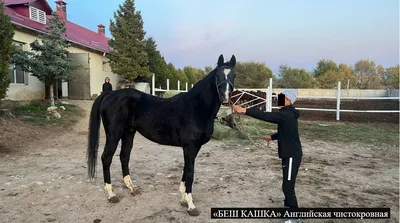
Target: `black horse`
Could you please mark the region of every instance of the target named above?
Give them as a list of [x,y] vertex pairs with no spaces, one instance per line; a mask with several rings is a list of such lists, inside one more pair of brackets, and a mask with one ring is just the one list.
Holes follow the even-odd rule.
[[112,191],[110,171],[110,166],[119,141],[122,141],[120,156],[123,178],[125,184],[131,191],[133,195],[140,193],[137,187],[133,185],[129,173],[129,163],[130,155],[133,145],[133,139],[136,131],[148,139],[159,144],[179,147],[183,147],[184,161],[183,174],[179,190],[182,195],[181,204],[188,207],[188,213],[195,216],[200,214],[193,204],[192,195],[192,189],[195,160],[200,148],[210,140],[214,131],[214,121],[221,104],[228,101],[234,88],[236,57],[232,56],[229,62],[224,63],[223,55],[219,56],[217,67],[196,84],[189,92],[182,93],[170,98],[162,98],[143,93],[135,89],[122,89],[102,94],[94,101],[90,115],[89,132],[89,139],[87,152],[88,158],[88,175],[94,181],[97,157],[100,121],[102,119],[106,137],[106,144],[101,158],[103,166],[103,173],[105,185],[105,189],[108,193],[110,202],[116,203],[120,200]]

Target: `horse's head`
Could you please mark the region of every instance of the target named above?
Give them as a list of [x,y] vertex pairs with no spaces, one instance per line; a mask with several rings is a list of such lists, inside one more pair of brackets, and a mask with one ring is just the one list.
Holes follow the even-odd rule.
[[216,86],[219,98],[222,103],[227,103],[230,99],[232,91],[234,90],[236,74],[235,71],[236,59],[234,55],[233,54],[230,60],[230,61],[225,63],[224,60],[223,55],[221,54],[218,60],[218,64],[216,70],[215,79],[216,77]]

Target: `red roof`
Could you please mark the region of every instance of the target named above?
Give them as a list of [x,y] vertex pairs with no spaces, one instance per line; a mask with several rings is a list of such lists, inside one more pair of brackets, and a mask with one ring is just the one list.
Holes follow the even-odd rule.
[[[0,0],[1,1],[3,1],[6,6],[12,6],[19,5],[28,4],[38,1],[36,0]],[[50,5],[48,4],[47,0],[42,2],[41,2],[46,9],[47,10],[50,12],[52,11],[52,9]]]
[[4,4],[7,5],[12,5],[25,4],[37,1],[35,0],[3,0]]
[[[110,48],[108,44],[109,38],[103,35],[78,25],[67,20],[65,24],[66,28],[66,33],[62,36],[73,43],[81,45],[103,52],[109,52]],[[11,8],[7,7],[5,11],[5,14],[9,15],[13,23],[20,26],[38,31],[47,32],[44,24],[31,20],[31,19],[21,15]],[[37,0],[2,0],[7,4],[7,3],[15,5],[16,4],[20,4],[29,3]],[[47,19],[52,17],[48,14]]]

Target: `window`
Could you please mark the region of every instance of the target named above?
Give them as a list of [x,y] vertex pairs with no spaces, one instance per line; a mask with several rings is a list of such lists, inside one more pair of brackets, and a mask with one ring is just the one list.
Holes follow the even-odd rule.
[[[9,68],[9,72],[11,79],[11,83],[18,84],[27,84],[26,79],[28,78],[25,76],[25,72],[20,69],[16,68],[14,64],[11,64]],[[23,43],[17,42],[13,42],[13,45],[16,46],[17,49],[22,49],[23,47]]]
[[31,6],[29,7],[30,19],[38,22],[39,22],[43,24],[46,24],[46,16],[45,12],[41,10]]

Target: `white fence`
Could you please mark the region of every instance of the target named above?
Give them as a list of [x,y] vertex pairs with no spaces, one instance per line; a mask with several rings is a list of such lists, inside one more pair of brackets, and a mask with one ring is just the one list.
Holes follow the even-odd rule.
[[[156,92],[168,92],[166,91],[173,92],[187,92],[188,90],[188,83],[185,83],[185,90],[180,90],[180,82],[178,79],[177,84],[177,90],[170,90],[169,79],[167,79],[167,89],[162,89],[161,86],[158,88],[155,87],[155,76],[153,73],[152,80],[152,95],[156,95]],[[191,88],[193,87],[193,84],[192,83]]]
[[[298,94],[298,98],[307,99],[336,99],[336,109],[310,108],[295,108],[301,110],[331,112],[336,112],[336,120],[340,120],[340,113],[343,112],[375,113],[400,113],[400,110],[354,110],[340,109],[341,100],[349,99],[362,100],[400,100],[399,94],[398,90],[391,91],[389,95],[397,95],[390,97],[381,96],[383,97],[369,97],[363,96],[359,97],[351,96],[342,96],[345,95],[350,95],[348,90],[341,90],[341,83],[339,80],[337,89],[335,96],[326,96],[302,95]],[[240,91],[241,93],[232,97],[234,101],[233,105],[238,104],[240,97],[246,94],[254,97],[254,101],[257,100],[262,99],[262,101],[252,105],[246,106],[250,101],[240,104],[241,105],[247,107],[253,107],[265,103],[266,112],[270,112],[274,109],[279,109],[279,107],[272,107],[272,98],[277,96],[283,89],[279,89],[277,88],[273,91],[272,84],[272,78],[270,78],[269,83],[269,87],[261,89],[243,88],[235,89],[236,91]],[[188,92],[188,83],[185,84],[185,90],[180,90],[180,82],[178,81],[178,90],[169,90],[169,81],[167,78],[167,89],[155,88],[155,77],[153,73],[152,84],[152,94],[155,95],[155,92],[165,92],[169,91],[174,92]],[[266,92],[266,98],[261,98],[258,96],[250,93],[247,91],[262,91]],[[365,91],[365,92],[369,91],[369,95],[374,90],[361,90],[355,89],[354,92]],[[298,92],[305,89],[292,89]],[[320,89],[312,89],[315,91],[322,90]],[[273,92],[277,94],[276,95],[272,95]],[[342,91],[348,92],[343,94]],[[330,88],[326,90],[332,91]],[[380,90],[375,90],[377,92]]]
[[[338,85],[336,92],[336,97],[328,96],[298,96],[298,98],[311,99],[336,99],[336,109],[332,109],[312,108],[297,108],[295,109],[302,110],[317,111],[332,112],[336,112],[336,120],[340,120],[340,113],[343,112],[350,112],[371,113],[400,113],[400,111],[398,110],[350,110],[340,109],[341,99],[345,99],[366,100],[400,100],[400,97],[346,97],[342,97],[341,88],[341,83],[339,80]],[[267,100],[271,107],[275,109],[279,109],[279,107],[272,107],[271,100],[268,101],[268,99],[273,97],[277,97],[277,95],[267,94]],[[270,87],[272,84],[272,78],[270,78]],[[278,91],[274,93],[278,94]],[[267,107],[267,112],[268,110],[268,105]],[[267,92],[271,92],[273,91],[269,91]]]

